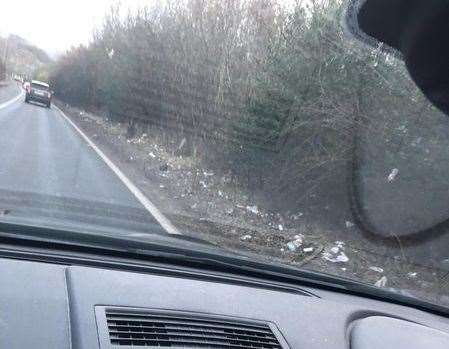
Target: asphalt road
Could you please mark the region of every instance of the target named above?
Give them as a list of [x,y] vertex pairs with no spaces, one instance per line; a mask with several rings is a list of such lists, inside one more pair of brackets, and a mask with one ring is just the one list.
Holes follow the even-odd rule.
[[138,226],[137,231],[147,229],[149,225],[158,226],[156,221],[111,169],[98,155],[93,149],[68,122],[55,107],[49,109],[37,104],[26,104],[23,95],[19,100],[0,109],[0,215],[2,209],[13,210],[12,214],[18,212],[29,218],[34,215],[47,222],[49,218],[60,221],[82,222],[93,225],[107,225],[129,227],[128,222]]

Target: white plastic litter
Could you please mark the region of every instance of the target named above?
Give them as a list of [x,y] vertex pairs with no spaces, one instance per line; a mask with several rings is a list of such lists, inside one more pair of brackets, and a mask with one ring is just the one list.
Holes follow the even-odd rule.
[[152,152],[150,152],[149,155],[150,157],[155,158],[156,158],[156,155]]
[[388,182],[390,182],[390,183],[394,181],[399,173],[399,170],[397,168],[393,168],[391,172],[388,177]]
[[388,280],[386,276],[382,276],[375,284],[376,287],[378,287],[382,288],[386,286]]
[[333,247],[330,251],[324,252],[322,257],[327,261],[334,263],[345,263],[349,261],[349,259],[346,254],[342,251],[338,249],[338,246],[336,251],[335,247],[334,249]]
[[248,234],[247,235],[243,235],[241,238],[242,241],[246,241],[252,239],[252,236]]
[[338,246],[335,246],[331,248],[330,251],[335,254],[339,253],[340,249]]
[[314,248],[312,247],[307,247],[309,248],[305,248],[304,247],[303,252],[308,253],[310,253],[314,251]]
[[383,268],[378,267],[374,266],[370,266],[372,267],[369,267],[369,269],[378,273],[382,273],[384,272]]
[[417,272],[409,272],[407,275],[407,277],[412,278],[416,278],[417,276]]
[[346,228],[350,228],[354,227],[354,223],[350,222],[351,221],[347,221],[345,222]]
[[246,209],[250,212],[254,214],[258,214],[259,212],[259,210],[257,206],[255,205],[253,206],[246,206]]
[[282,225],[280,223],[278,226],[279,231],[283,231],[284,229]]

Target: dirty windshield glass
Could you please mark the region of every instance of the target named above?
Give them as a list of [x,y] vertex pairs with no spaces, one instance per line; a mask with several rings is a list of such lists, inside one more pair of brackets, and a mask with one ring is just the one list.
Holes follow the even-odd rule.
[[48,87],[44,85],[35,83],[32,83],[31,86],[32,88],[41,90],[46,91],[48,91]]
[[[0,220],[77,231],[96,232],[150,240],[153,234],[182,234],[204,240],[226,250],[276,263],[332,274],[448,306],[449,236],[443,224],[449,217],[449,119],[430,104],[413,82],[401,60],[377,47],[362,44],[347,33],[342,24],[347,2],[343,0],[173,0],[120,2],[110,1],[49,1],[29,2],[24,12],[22,2],[6,0],[0,6]],[[52,94],[34,94],[28,89],[33,79],[49,84]]]

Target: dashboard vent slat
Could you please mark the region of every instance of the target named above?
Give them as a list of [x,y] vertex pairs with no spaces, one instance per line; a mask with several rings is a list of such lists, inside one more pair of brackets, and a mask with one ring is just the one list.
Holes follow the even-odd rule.
[[134,346],[155,348],[160,347],[185,348],[235,349],[239,348],[268,349],[282,349],[280,342],[269,325],[265,323],[241,321],[208,317],[174,314],[166,315],[159,312],[148,312],[105,309],[106,321],[110,344],[114,346]]

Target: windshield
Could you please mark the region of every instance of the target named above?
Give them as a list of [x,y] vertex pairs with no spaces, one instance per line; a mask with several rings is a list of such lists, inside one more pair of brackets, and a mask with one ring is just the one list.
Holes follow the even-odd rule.
[[47,91],[49,90],[48,86],[43,85],[35,83],[32,83],[31,86],[33,89],[44,90],[42,91]]
[[[268,263],[277,263],[332,274],[449,306],[446,275],[449,270],[448,235],[443,223],[449,218],[449,119],[426,99],[410,77],[402,60],[378,47],[365,45],[348,34],[342,24],[348,1],[340,0],[295,1],[291,0],[179,0],[119,2],[103,0],[85,7],[72,2],[35,1],[24,14],[20,2],[5,0],[0,15],[0,219],[46,227],[150,239],[153,234],[186,235],[207,241],[226,251],[255,255]],[[50,84],[54,99],[26,93],[26,82],[34,79]],[[48,89],[33,82],[32,88]]]

